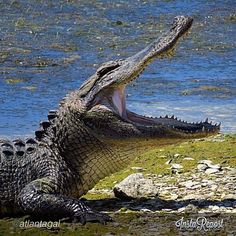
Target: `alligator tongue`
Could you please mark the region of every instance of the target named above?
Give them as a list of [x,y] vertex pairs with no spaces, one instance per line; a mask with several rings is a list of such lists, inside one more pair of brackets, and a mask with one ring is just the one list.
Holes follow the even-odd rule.
[[125,87],[122,86],[122,87],[115,90],[114,91],[112,95],[112,99],[113,103],[116,107],[119,113],[119,114],[122,118],[126,118],[127,117],[126,113],[126,109],[125,92]]

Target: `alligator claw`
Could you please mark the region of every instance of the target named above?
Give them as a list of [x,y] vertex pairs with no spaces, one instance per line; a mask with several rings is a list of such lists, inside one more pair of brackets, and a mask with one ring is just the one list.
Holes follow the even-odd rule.
[[82,212],[74,216],[73,222],[79,222],[83,225],[84,225],[88,222],[91,222],[96,223],[94,222],[100,223],[104,225],[108,222],[114,221],[113,220],[108,214],[96,212],[90,211],[85,211],[87,212]]

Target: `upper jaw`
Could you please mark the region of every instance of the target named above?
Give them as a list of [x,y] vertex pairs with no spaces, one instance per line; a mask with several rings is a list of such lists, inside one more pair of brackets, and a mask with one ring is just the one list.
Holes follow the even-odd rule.
[[114,88],[118,86],[124,86],[129,83],[139,75],[146,67],[150,63],[156,58],[160,56],[162,57],[170,51],[176,44],[179,38],[185,33],[189,30],[192,24],[192,18],[187,16],[180,16],[176,17],[174,22],[169,30],[152,43],[142,50],[134,55],[124,60],[113,61],[106,63],[100,67],[97,71],[95,75],[91,76],[89,80],[82,85],[79,91],[79,96],[85,100],[87,104],[91,104],[95,100],[98,95],[104,91],[113,87]]

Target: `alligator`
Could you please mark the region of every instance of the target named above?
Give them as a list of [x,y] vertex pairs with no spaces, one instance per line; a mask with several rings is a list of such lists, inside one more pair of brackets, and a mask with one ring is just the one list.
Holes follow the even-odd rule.
[[10,140],[0,140],[0,217],[21,214],[35,216],[68,218],[73,221],[84,223],[89,222],[97,222],[104,223],[113,220],[108,214],[92,210],[79,198],[88,192],[98,181],[123,168],[132,160],[139,155],[160,145],[176,143],[186,140],[216,134],[220,129],[220,124],[213,124],[207,121],[195,123],[182,121],[173,116],[169,116],[154,118],[137,114],[126,109],[126,100],[125,89],[128,84],[139,76],[143,71],[154,59],[163,57],[173,51],[178,40],[190,30],[193,19],[188,16],[177,16],[169,29],[144,49],[127,59],[110,61],[102,64],[92,76],[78,89],[68,94],[61,102],[57,110],[49,111],[47,120],[40,123],[40,129],[36,131],[34,138]]

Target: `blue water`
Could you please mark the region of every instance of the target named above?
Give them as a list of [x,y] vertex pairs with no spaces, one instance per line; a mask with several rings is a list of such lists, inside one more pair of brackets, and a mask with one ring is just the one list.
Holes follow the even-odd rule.
[[178,45],[175,55],[171,58],[166,58],[155,62],[146,70],[144,74],[127,89],[127,101],[129,109],[139,113],[155,116],[170,114],[176,114],[179,118],[191,121],[203,120],[207,117],[214,122],[222,122],[222,133],[236,133],[236,41],[236,5],[235,1],[171,1],[124,1],[45,1],[41,0],[25,1],[0,1],[0,136],[13,137],[20,135],[27,136],[33,134],[38,127],[40,120],[45,120],[48,110],[57,108],[58,102],[70,91],[80,86],[82,82],[95,72],[96,68],[103,62],[113,59],[128,57],[140,50],[157,37],[168,27],[175,15],[186,14],[191,15],[194,19],[194,24],[190,35]]

